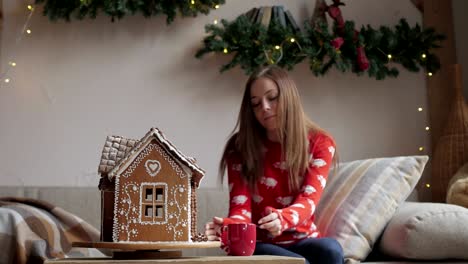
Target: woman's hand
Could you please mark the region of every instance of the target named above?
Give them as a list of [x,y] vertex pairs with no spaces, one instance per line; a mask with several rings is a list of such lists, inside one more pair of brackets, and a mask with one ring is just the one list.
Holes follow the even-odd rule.
[[268,208],[266,211],[266,216],[262,218],[258,221],[259,227],[260,229],[264,229],[268,231],[271,235],[275,237],[281,234],[282,233],[281,229],[281,221],[277,213]]
[[210,241],[219,241],[220,239],[219,235],[220,237],[221,230],[223,223],[223,218],[218,217],[214,216],[212,222],[208,222],[205,227],[205,234],[207,237],[209,242]]

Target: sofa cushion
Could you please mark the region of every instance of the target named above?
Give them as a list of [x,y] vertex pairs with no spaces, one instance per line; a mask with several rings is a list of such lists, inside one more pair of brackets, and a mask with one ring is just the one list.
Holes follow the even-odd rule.
[[468,162],[458,170],[449,182],[448,187],[446,199],[446,203],[458,205],[468,208]]
[[426,260],[443,259],[468,259],[468,209],[455,205],[435,203],[421,203],[405,202],[400,206],[384,231],[380,245],[380,250],[384,253],[394,257]]
[[354,161],[340,164],[337,172],[331,171],[328,182],[316,211],[316,222],[323,235],[335,238],[342,245],[347,263],[357,262],[365,259],[370,252],[375,242],[392,216],[399,204],[406,199],[413,189],[420,177],[428,158],[427,156],[410,156],[404,157],[380,158]]

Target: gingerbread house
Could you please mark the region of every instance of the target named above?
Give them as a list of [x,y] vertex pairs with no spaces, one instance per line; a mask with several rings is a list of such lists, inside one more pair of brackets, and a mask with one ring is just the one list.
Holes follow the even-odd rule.
[[184,155],[156,128],[152,128],[141,140],[128,139],[118,136],[108,136],[104,146],[98,171],[101,177],[99,185],[101,192],[101,241],[110,242],[192,242],[197,235],[196,228],[197,213],[196,206],[196,191],[205,172],[196,163],[194,159]]

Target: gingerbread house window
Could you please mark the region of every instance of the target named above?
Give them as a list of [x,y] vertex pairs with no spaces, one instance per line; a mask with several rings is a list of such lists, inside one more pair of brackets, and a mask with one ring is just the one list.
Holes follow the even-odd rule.
[[158,183],[154,184],[142,184],[141,201],[141,222],[157,223],[166,221],[166,207],[167,185],[163,183]]

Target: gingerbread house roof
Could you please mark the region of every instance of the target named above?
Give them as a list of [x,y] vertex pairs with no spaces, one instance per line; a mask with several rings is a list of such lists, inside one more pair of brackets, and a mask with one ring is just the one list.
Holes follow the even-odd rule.
[[102,152],[100,163],[98,169],[98,173],[102,175],[110,172],[125,156],[139,141],[134,139],[129,139],[119,136],[108,136],[104,145]]
[[[140,140],[134,143],[129,139],[121,140],[124,139],[120,137],[121,141],[119,151],[115,152],[115,148],[119,148],[117,144],[114,145],[113,153],[114,155],[110,155],[109,158],[114,158],[115,164],[112,169],[108,170],[108,176],[110,181],[123,169],[127,163],[133,161],[140,152],[154,139],[161,143],[162,147],[175,158],[190,169],[193,173],[193,179],[198,187],[205,173],[205,171],[197,165],[194,159],[185,155],[170,142],[158,128],[151,128],[149,132]],[[108,161],[106,165],[110,166],[109,164],[114,163]],[[129,149],[128,147],[133,144],[134,146]],[[104,157],[104,149],[103,151],[103,159]],[[101,165],[100,166],[99,170],[101,170]],[[101,160],[101,164],[104,162]]]

